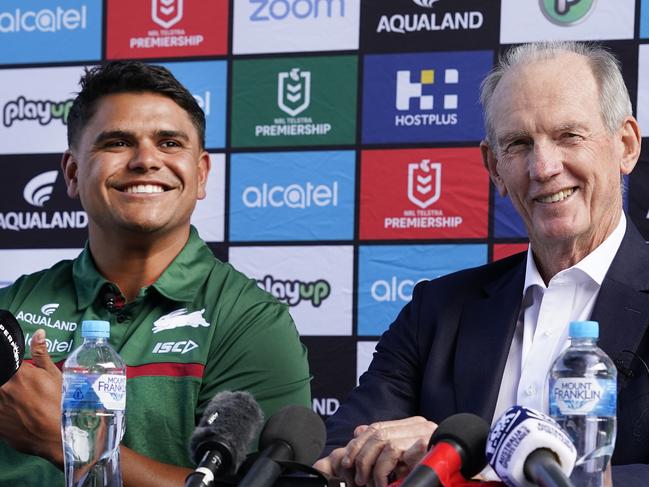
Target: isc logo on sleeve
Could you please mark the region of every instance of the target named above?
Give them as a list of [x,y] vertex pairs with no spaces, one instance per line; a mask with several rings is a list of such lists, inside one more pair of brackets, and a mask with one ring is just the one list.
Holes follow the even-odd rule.
[[179,354],[183,355],[200,347],[198,344],[191,340],[181,340],[183,341],[171,342],[157,342],[153,348],[152,353],[157,354],[179,353]]

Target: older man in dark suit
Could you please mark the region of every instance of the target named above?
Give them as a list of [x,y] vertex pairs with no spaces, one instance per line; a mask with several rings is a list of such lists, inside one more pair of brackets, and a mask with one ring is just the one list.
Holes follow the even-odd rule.
[[600,47],[568,42],[527,44],[511,49],[482,83],[482,95],[487,135],[481,147],[485,165],[499,194],[509,196],[526,225],[530,241],[529,251],[486,266],[456,273],[416,286],[412,299],[381,339],[372,363],[357,388],[328,423],[329,456],[319,460],[316,467],[360,485],[384,486],[390,476],[403,477],[422,456],[436,423],[457,412],[474,412],[490,422],[515,403],[548,410],[543,393],[548,369],[567,342],[567,324],[572,320],[594,319],[600,322],[600,346],[614,359],[620,372],[618,404],[618,432],[612,471],[616,485],[649,485],[649,332],[649,248],[623,212],[621,178],[632,171],[639,157],[641,136],[616,59]]

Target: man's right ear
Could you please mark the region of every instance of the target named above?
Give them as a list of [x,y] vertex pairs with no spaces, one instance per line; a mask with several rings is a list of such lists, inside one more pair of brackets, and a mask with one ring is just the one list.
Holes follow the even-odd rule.
[[505,197],[507,194],[507,190],[502,179],[499,174],[498,169],[498,160],[488,141],[484,140],[480,144],[480,149],[484,165],[488,172],[491,180],[496,188],[501,197]]
[[74,156],[68,148],[63,154],[61,161],[61,167],[65,180],[67,189],[67,193],[70,198],[74,199],[78,198],[79,193],[77,176],[78,166]]

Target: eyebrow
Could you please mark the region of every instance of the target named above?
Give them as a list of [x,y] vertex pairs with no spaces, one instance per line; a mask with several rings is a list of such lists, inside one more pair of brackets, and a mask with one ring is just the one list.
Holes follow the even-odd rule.
[[[123,139],[131,141],[135,140],[136,136],[134,132],[121,130],[107,130],[109,131],[104,131],[98,134],[94,141],[94,145],[100,145],[107,140],[118,139]],[[155,138],[177,138],[186,141],[190,140],[189,136],[185,131],[171,130],[159,130],[155,132]]]
[[506,144],[506,143],[519,138],[526,138],[530,136],[529,132],[521,130],[514,131],[508,132],[497,138],[497,143],[499,147],[501,147]]

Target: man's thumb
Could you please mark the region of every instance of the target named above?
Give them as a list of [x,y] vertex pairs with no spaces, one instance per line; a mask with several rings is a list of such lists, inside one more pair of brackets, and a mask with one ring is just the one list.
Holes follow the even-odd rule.
[[34,333],[30,341],[30,345],[33,365],[48,371],[59,371],[53,362],[47,350],[46,339],[46,332],[42,329],[38,329]]

